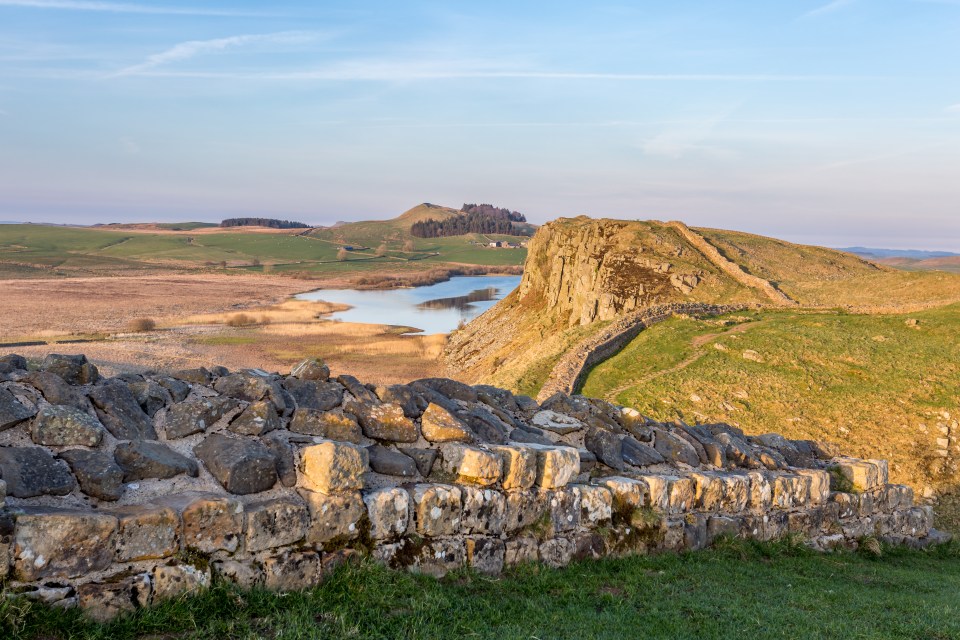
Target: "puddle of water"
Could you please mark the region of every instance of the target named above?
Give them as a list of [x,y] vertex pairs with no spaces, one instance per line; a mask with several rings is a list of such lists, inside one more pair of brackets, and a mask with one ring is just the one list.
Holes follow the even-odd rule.
[[297,299],[316,300],[351,305],[351,309],[332,314],[331,318],[349,322],[408,326],[423,330],[424,334],[448,333],[456,328],[461,321],[468,321],[485,311],[516,288],[521,280],[521,276],[460,276],[432,285],[405,289],[383,290],[357,290],[329,289],[313,291],[297,295]]

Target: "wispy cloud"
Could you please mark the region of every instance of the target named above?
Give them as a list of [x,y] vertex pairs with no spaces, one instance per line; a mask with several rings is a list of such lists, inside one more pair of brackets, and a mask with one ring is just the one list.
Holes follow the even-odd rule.
[[195,7],[170,7],[128,3],[105,2],[82,0],[0,0],[0,7],[4,6],[43,9],[57,9],[64,10],[121,13],[156,14],[205,16],[262,16],[266,13],[231,10],[224,10]]
[[646,155],[676,159],[692,153],[714,157],[723,157],[728,158],[735,154],[728,150],[704,143],[712,134],[717,125],[726,119],[734,109],[730,108],[719,114],[706,118],[674,125],[642,143],[641,148]]
[[809,11],[802,16],[805,18],[810,18],[832,13],[856,2],[856,0],[833,0],[833,1]]
[[960,103],[959,103],[948,106],[944,109],[948,113],[956,113],[960,114]]
[[227,50],[253,45],[274,44],[295,44],[314,40],[320,36],[316,32],[288,31],[275,33],[241,35],[215,39],[190,41],[180,43],[162,52],[150,56],[142,63],[124,68],[113,75],[117,76],[140,75],[170,63],[186,61],[199,55],[221,52]]

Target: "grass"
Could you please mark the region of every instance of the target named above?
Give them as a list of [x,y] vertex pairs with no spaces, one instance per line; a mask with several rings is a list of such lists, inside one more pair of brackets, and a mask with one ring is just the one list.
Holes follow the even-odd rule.
[[[778,432],[793,438],[812,438],[838,442],[848,454],[891,459],[893,481],[906,482],[920,488],[927,482],[942,486],[957,480],[938,464],[934,441],[960,403],[960,344],[956,340],[956,327],[960,325],[960,304],[911,314],[858,315],[839,312],[758,312],[701,320],[675,318],[644,331],[619,353],[592,369],[584,385],[583,394],[615,400],[660,420],[719,421],[737,424],[750,433]],[[908,318],[920,321],[916,327],[907,326]]]
[[6,599],[0,603],[0,635],[18,640],[58,639],[193,638],[494,638],[774,638],[943,639],[960,637],[960,551],[955,544],[930,551],[885,550],[880,557],[849,553],[820,555],[786,543],[752,543],[726,540],[712,550],[687,554],[588,561],[557,570],[535,565],[520,566],[497,580],[463,571],[441,580],[386,569],[370,564],[341,568],[312,590],[282,595],[260,591],[244,592],[220,583],[204,594],[173,601],[102,626],[91,622],[75,611],[63,611]]

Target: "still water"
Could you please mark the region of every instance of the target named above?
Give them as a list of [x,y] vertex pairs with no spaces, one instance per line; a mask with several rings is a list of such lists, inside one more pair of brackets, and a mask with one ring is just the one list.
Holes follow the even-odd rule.
[[320,300],[351,305],[351,309],[332,314],[332,318],[348,322],[396,325],[414,327],[427,334],[451,332],[463,320],[468,321],[485,311],[519,285],[521,276],[460,276],[438,284],[405,289],[383,290],[357,290],[329,289],[312,291],[298,295],[299,300]]

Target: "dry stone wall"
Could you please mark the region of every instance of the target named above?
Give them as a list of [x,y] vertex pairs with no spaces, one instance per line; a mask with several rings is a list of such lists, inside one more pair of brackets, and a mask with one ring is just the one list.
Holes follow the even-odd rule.
[[889,484],[886,462],[846,458],[820,442],[788,440],[775,434],[752,437],[729,425],[661,424],[604,401],[559,393],[540,403],[498,388],[430,378],[403,385],[375,387],[345,375],[332,379],[323,363],[307,360],[287,375],[215,368],[104,378],[83,356],[50,355],[40,364],[10,354],[0,358],[0,576],[6,591],[65,607],[78,606],[102,620],[207,586],[216,579],[280,590],[308,588],[342,563],[366,556],[390,566],[439,575],[466,565],[490,575],[519,562],[536,561],[559,567],[575,559],[703,548],[722,535],[768,540],[796,534],[818,549],[855,546],[866,536],[921,546],[944,539],[932,527],[932,509],[914,504],[911,488]]

